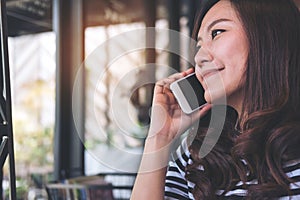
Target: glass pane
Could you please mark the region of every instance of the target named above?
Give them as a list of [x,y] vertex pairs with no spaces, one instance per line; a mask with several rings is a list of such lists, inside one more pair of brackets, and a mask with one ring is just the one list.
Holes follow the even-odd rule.
[[[15,160],[16,164],[17,190],[26,193],[30,191],[30,187],[38,187],[39,181],[33,183],[31,177],[45,177],[53,171],[53,138],[55,115],[55,34],[50,32],[40,34],[26,35],[17,37],[9,38],[8,43],[11,80],[12,102],[12,112],[14,136]],[[8,180],[8,171],[4,171],[5,175],[4,181]]]

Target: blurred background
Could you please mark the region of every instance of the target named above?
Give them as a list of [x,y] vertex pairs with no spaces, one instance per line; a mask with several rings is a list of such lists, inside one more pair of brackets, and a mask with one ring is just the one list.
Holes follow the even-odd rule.
[[[149,27],[175,31],[187,37],[191,37],[195,14],[202,0],[6,0],[8,43],[12,106],[12,122],[13,126],[17,199],[24,199],[129,199],[147,131],[154,82],[175,72],[183,70],[193,65],[190,61],[190,44],[166,31],[142,32]],[[76,197],[67,192],[57,191],[63,188],[80,189],[84,188],[85,192],[96,189],[112,191],[113,194],[104,194]],[[9,167],[7,162],[3,168],[2,195],[7,200],[9,192]],[[135,49],[139,42],[143,42],[145,48]],[[175,53],[166,49],[175,49]]]

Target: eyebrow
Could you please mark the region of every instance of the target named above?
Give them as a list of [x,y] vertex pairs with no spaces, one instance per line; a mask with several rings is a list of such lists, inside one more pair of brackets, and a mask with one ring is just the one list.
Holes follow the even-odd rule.
[[[228,21],[232,21],[229,19],[223,18],[219,18],[221,19],[218,19],[214,21],[208,25],[207,30],[208,32],[211,28],[212,30],[212,27],[218,23],[226,21],[224,22]],[[201,37],[197,37],[197,41],[202,40],[202,38]]]

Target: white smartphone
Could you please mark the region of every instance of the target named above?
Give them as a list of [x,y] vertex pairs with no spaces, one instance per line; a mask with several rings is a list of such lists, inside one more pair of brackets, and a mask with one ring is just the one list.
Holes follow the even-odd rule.
[[172,92],[177,100],[183,112],[187,114],[189,114],[199,109],[204,106],[207,102],[205,101],[204,94],[204,89],[194,73],[191,74],[176,81],[172,83],[171,82],[170,88]]

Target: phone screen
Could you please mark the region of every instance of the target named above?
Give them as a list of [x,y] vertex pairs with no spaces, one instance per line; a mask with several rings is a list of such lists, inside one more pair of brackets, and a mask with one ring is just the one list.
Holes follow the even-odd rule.
[[192,110],[193,110],[206,103],[205,99],[204,98],[204,89],[201,84],[197,78],[195,74],[194,74],[178,82],[178,84],[180,88]]

